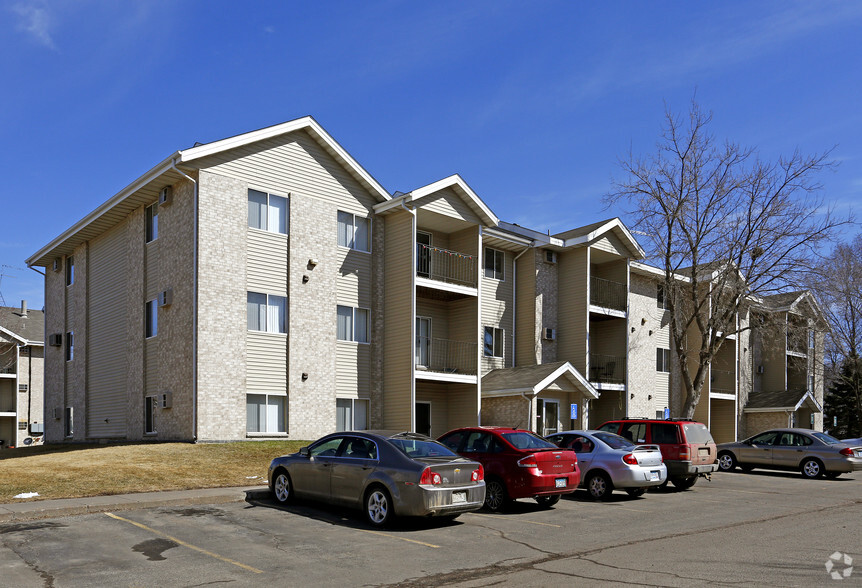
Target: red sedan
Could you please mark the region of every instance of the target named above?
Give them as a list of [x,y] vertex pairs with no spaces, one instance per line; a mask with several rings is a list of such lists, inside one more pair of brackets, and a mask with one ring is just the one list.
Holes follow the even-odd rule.
[[520,498],[534,498],[539,505],[547,508],[557,503],[562,495],[574,492],[581,480],[575,452],[558,447],[527,430],[499,427],[467,427],[453,430],[438,438],[440,442],[461,455],[482,464],[485,472],[486,489],[485,506],[490,511],[500,511],[511,501]]

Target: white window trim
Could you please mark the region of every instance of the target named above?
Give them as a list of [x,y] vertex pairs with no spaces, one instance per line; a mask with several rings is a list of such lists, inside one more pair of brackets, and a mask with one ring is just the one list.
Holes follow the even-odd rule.
[[269,398],[284,398],[284,421],[282,424],[286,431],[246,431],[246,437],[288,437],[288,413],[289,407],[287,393],[250,392],[246,391],[246,408],[248,404],[248,395],[265,396],[264,405],[268,406],[269,402]]
[[[656,347],[656,373],[671,373],[671,364],[670,349],[661,347]],[[662,351],[663,355],[662,360],[662,368],[668,368],[666,369],[658,369],[658,351]],[[665,358],[668,360],[665,362]]]
[[[482,337],[483,357],[493,359],[505,360],[505,355],[506,351],[505,346],[505,329],[501,327],[497,327],[492,325],[483,325]],[[486,329],[492,329],[492,355],[485,355],[484,340]],[[501,336],[501,355],[493,355],[493,350],[496,346],[496,336],[498,330]]]
[[[506,258],[505,251],[494,248],[486,245],[483,250],[482,276],[486,279],[490,279],[502,282],[506,282]],[[498,252],[502,256],[501,271],[501,277],[498,278],[493,276],[486,275],[487,268],[485,266],[488,256],[487,254],[488,250],[495,252],[495,257]]]
[[[336,405],[338,400],[350,402],[351,428],[343,431],[335,431],[338,432],[344,432],[362,430],[370,430],[370,422],[368,418],[370,414],[371,406],[371,402],[369,398],[350,397],[336,396]],[[356,413],[355,406],[357,401],[366,403],[366,423],[364,429],[356,429]],[[336,429],[338,424],[336,419]]]
[[250,226],[248,223],[248,218],[246,218],[246,225],[249,230],[267,234],[268,235],[280,235],[287,238],[290,234],[290,194],[285,196],[267,189],[248,184],[247,189],[263,193],[267,195],[267,207],[269,210],[269,198],[273,196],[285,199],[287,203],[285,213],[285,233],[277,232]]
[[[350,247],[339,244],[337,245],[339,249],[343,249],[351,251],[356,251],[364,253],[371,254],[372,244],[372,235],[373,219],[370,217],[364,216],[344,210],[338,210],[337,213],[339,212],[352,215],[353,219],[352,223],[353,229],[353,243],[356,244],[356,230],[357,226],[356,219],[360,218],[368,221],[368,250],[360,249],[355,247]],[[338,227],[338,221],[336,217],[336,227]]]
[[[158,330],[159,332],[158,323],[158,298],[154,298],[145,302],[145,340],[153,339],[158,336]],[[147,336],[147,332],[150,326],[149,322],[147,319],[147,307],[152,304],[152,315],[154,319],[155,327],[155,333]]]
[[[336,340],[340,343],[352,343],[360,345],[370,345],[371,339],[371,312],[370,308],[349,306],[347,305],[337,304],[337,307],[347,308],[351,309],[351,328],[350,339],[338,339],[337,326],[336,327]],[[367,318],[366,330],[368,341],[358,341],[355,339],[356,335],[356,310],[365,310]]]
[[65,339],[64,356],[65,362],[70,362],[74,360],[74,331],[69,331],[65,333]]
[[[145,219],[145,243],[148,244],[157,241],[158,237],[159,230],[158,223],[158,200],[152,204],[145,207],[144,217]],[[154,234],[155,232],[155,236],[151,239],[147,240],[147,234],[150,228],[150,223],[147,211],[151,209],[154,210],[156,214],[152,215],[156,218]]]
[[[246,328],[247,332],[260,333],[271,335],[287,336],[289,329],[289,298],[287,295],[273,294],[262,292],[247,290],[247,296],[249,293],[262,295],[266,297],[266,304],[267,312],[264,314],[267,320],[266,329],[264,330],[248,329],[248,318],[246,315]],[[284,318],[285,322],[284,328],[284,332],[269,330],[269,316],[270,298],[275,297],[283,298],[285,301],[285,314]]]
[[[145,412],[144,417],[144,436],[153,436],[158,434],[158,430],[156,424],[156,417],[158,405],[158,397],[154,395],[145,396],[145,401],[144,408]],[[152,412],[151,414],[152,424],[152,430],[146,430],[146,413],[148,404]]]
[[75,283],[74,268],[74,256],[68,256],[66,259],[64,275],[64,281],[67,288],[71,286]]

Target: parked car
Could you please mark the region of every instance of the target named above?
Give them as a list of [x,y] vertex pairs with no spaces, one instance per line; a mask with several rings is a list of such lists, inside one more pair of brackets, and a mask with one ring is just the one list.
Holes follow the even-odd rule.
[[738,466],[746,472],[756,468],[787,470],[799,470],[804,477],[814,479],[824,475],[830,478],[836,478],[843,473],[862,470],[862,445],[850,445],[822,432],[809,429],[788,428],[765,431],[739,442],[718,444],[718,461],[721,471],[731,471]]
[[575,451],[561,449],[528,430],[500,427],[467,427],[450,431],[439,438],[440,442],[461,455],[479,462],[484,466],[486,483],[485,507],[492,511],[501,511],[513,500],[520,498],[534,498],[541,507],[549,508],[558,502],[561,496],[575,491],[581,479]]
[[481,463],[460,457],[435,440],[419,434],[362,431],[336,433],[325,436],[295,453],[275,458],[270,465],[268,474],[269,486],[278,502],[287,503],[297,496],[362,508],[369,522],[375,526],[384,526],[395,516],[441,516],[453,519],[462,513],[480,509],[485,499],[484,471]]
[[686,419],[658,419],[628,418],[606,422],[597,429],[618,434],[637,444],[653,444],[659,446],[668,472],[668,479],[674,486],[683,490],[691,488],[700,476],[708,475],[718,469],[716,445],[708,429],[704,424]]
[[581,476],[580,486],[586,488],[594,499],[600,500],[608,496],[615,489],[623,490],[633,497],[642,496],[649,487],[662,485],[667,479],[667,469],[663,462],[660,448],[656,445],[637,445],[625,438],[610,432],[589,430],[587,431],[567,431],[550,435],[545,438],[559,447],[573,450],[577,454]]

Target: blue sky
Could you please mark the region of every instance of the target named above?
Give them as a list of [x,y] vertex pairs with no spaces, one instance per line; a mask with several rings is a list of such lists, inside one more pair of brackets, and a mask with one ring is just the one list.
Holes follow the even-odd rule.
[[510,2],[499,0],[487,2],[297,2],[0,0],[0,118],[2,221],[0,260],[0,290],[8,306],[26,298],[33,309],[43,307],[42,277],[25,268],[25,259],[173,151],[312,114],[389,192],[410,190],[458,172],[500,218],[539,230],[557,232],[621,214],[602,207],[601,198],[621,173],[617,161],[631,149],[635,154],[653,153],[666,106],[683,113],[696,90],[697,100],[714,114],[713,133],[759,149],[768,159],[794,151],[821,152],[834,146],[838,170],[821,175],[825,199],[845,211],[862,196],[862,2]]

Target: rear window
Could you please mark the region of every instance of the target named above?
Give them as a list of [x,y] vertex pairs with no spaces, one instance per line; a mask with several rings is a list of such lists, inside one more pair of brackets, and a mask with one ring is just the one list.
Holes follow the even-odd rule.
[[687,443],[708,444],[715,443],[709,431],[704,424],[697,423],[683,424],[683,429],[687,442]]
[[413,458],[436,457],[450,457],[454,458],[458,456],[443,445],[435,441],[430,441],[400,438],[390,438],[389,442],[398,449],[409,457]]
[[810,435],[825,443],[829,444],[842,443],[842,442],[835,438],[825,433],[819,432],[811,432]]
[[613,433],[617,432],[619,428],[619,423],[606,423],[599,428],[600,431],[605,431]]
[[679,443],[677,432],[678,426],[674,424],[654,423],[651,426],[651,443],[662,444],[675,444]]
[[616,434],[602,431],[592,434],[596,439],[600,440],[613,449],[618,449],[634,447],[633,443],[627,439]]
[[525,432],[507,433],[503,433],[502,437],[516,448],[524,450],[527,449],[557,449],[556,445],[532,433],[523,431]]

